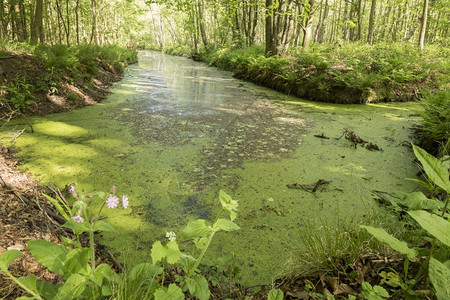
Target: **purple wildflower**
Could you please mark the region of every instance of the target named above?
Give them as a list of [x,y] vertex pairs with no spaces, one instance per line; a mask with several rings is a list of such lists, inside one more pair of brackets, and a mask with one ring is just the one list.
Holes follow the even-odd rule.
[[78,223],[84,222],[84,218],[78,215],[73,217],[72,216],[72,220],[73,220]]
[[69,186],[68,192],[72,194],[74,198],[75,197],[76,199],[77,195],[77,194],[75,190],[75,185],[73,184]]
[[125,210],[128,206],[129,204],[129,202],[128,197],[125,195],[123,195],[122,198],[122,203]]
[[115,186],[113,186],[111,191],[111,195],[112,193],[114,195],[116,191],[117,187]]
[[110,195],[106,201],[107,207],[110,208],[116,208],[118,206],[119,202],[119,201],[118,197],[114,195]]

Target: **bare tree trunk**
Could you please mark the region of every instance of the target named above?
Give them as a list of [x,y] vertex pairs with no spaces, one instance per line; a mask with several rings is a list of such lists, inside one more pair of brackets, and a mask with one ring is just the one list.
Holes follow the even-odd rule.
[[199,27],[200,29],[202,39],[205,49],[208,50],[208,41],[205,26],[204,16],[203,9],[203,4],[202,0],[197,0],[198,12]]
[[79,27],[79,0],[76,0],[75,11],[75,17],[76,35],[76,40],[77,44],[80,44]]
[[312,26],[313,16],[315,8],[314,6],[315,2],[314,1],[316,0],[309,0],[304,2],[304,11],[306,18],[306,22],[304,26],[304,34],[303,38],[302,47],[304,49],[308,49],[311,40],[312,32]]
[[421,29],[419,37],[419,49],[422,50],[423,50],[425,37],[427,30],[427,22],[428,14],[429,0],[424,0],[423,11],[421,19]]
[[93,41],[95,41],[95,44],[98,44],[97,39],[97,25],[96,8],[96,4],[95,0],[91,0],[92,19],[91,37],[90,38],[89,44],[92,44]]
[[329,4],[329,0],[325,0],[325,5],[322,17],[322,19],[318,32],[317,42],[319,43],[323,43],[324,41],[324,37],[327,24],[329,9],[330,5]]
[[273,6],[273,1],[271,0],[266,0],[265,7],[266,5],[265,31],[266,29],[265,36],[265,45],[266,47],[265,52],[266,56],[270,56],[275,55],[277,54],[277,50],[275,44],[274,46],[273,27],[273,13],[274,15]]
[[370,12],[369,19],[369,25],[368,30],[367,41],[369,44],[373,44],[374,40],[373,39],[373,33],[375,17],[376,5],[376,0],[372,0]]
[[[31,31],[30,44],[35,45],[33,44],[37,44],[39,38],[41,37],[43,28],[43,0],[36,0],[36,5],[35,10],[34,19]],[[42,39],[41,42],[43,42]]]

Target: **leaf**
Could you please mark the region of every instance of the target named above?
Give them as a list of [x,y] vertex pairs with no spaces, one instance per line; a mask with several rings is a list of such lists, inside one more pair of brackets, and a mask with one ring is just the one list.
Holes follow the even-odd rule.
[[37,290],[36,283],[36,279],[34,274],[32,274],[26,277],[22,277],[18,278],[18,280],[19,282],[30,290],[31,290],[36,293],[38,292]]
[[110,231],[114,231],[114,227],[106,222],[101,220],[94,222],[94,226],[93,230],[96,231],[104,231],[106,232]]
[[151,255],[153,264],[155,264],[159,261],[160,261],[166,257],[168,252],[168,248],[163,246],[160,241],[156,241],[153,245],[151,251]]
[[65,271],[64,264],[68,251],[65,247],[58,245],[54,243],[43,240],[32,240],[28,242],[28,248],[30,252],[35,258],[37,260],[51,271],[58,274],[63,275]]
[[434,157],[419,147],[413,145],[413,149],[416,156],[421,163],[429,179],[434,183],[443,189],[450,193],[450,187],[449,172],[447,167],[438,159]]
[[284,296],[284,292],[279,289],[273,289],[269,292],[267,300],[283,300]]
[[58,291],[58,292],[57,296],[62,298],[63,299],[75,299],[85,290],[87,281],[87,277],[84,276],[79,274],[72,274]]
[[238,203],[236,200],[232,200],[231,196],[230,196],[222,190],[220,190],[219,195],[219,199],[223,208],[223,209],[227,210],[230,214],[230,220],[233,221],[236,217],[237,214],[234,212],[236,211],[238,207]]
[[58,298],[57,295],[59,288],[62,287],[62,284],[59,284],[53,285],[45,281],[37,281],[37,288],[40,295],[45,299],[60,299],[62,298]]
[[445,265],[439,261],[431,257],[429,264],[429,277],[436,291],[436,296],[439,300],[450,299],[450,269]]
[[212,228],[211,227],[207,225],[205,220],[195,220],[197,221],[192,221],[187,224],[183,231],[183,235],[184,239],[190,239],[207,236],[208,235],[212,232]]
[[365,229],[379,241],[388,245],[395,250],[403,254],[407,255],[408,258],[411,259],[417,256],[418,252],[414,249],[410,249],[405,242],[401,241],[389,234],[383,229],[381,228],[377,228],[370,226],[360,225],[360,227]]
[[214,231],[224,230],[225,231],[232,231],[239,230],[240,228],[238,225],[231,221],[226,219],[218,219],[214,225],[213,228]]
[[182,253],[180,251],[176,242],[177,241],[169,241],[166,246],[168,248],[167,257],[167,262],[171,264],[176,264],[174,263],[178,262],[181,257]]
[[441,208],[440,207],[440,202],[434,199],[430,199],[425,196],[422,192],[415,192],[407,194],[403,197],[403,198],[399,203],[411,209],[415,210],[424,209],[428,209],[432,210]]
[[418,222],[420,226],[447,246],[450,247],[450,222],[441,217],[438,216],[425,211],[419,210],[413,211],[408,211],[408,213],[412,218]]
[[187,278],[186,280],[189,290],[192,295],[197,297],[201,300],[208,300],[210,296],[210,291],[209,289],[207,280],[202,276],[198,274],[197,274],[192,278]]
[[184,299],[184,295],[182,291],[179,287],[174,284],[170,284],[168,289],[162,288],[157,289],[155,293],[154,294],[155,300],[182,300]]
[[146,278],[152,278],[156,276],[157,275],[162,273],[162,268],[160,267],[155,266],[149,263],[141,263],[132,268],[131,270],[127,272],[127,280],[130,281],[145,281]]
[[9,264],[16,259],[22,256],[22,253],[18,250],[8,250],[1,255],[0,256],[0,270],[4,270],[4,271],[8,270]]
[[[70,208],[62,201],[59,201],[45,194],[42,195],[53,204],[61,216],[68,221],[71,219],[67,212],[70,212]],[[60,203],[64,204],[64,208],[62,207]]]
[[410,178],[406,178],[404,179],[415,183],[419,185],[420,186],[424,187],[426,190],[431,191],[433,190],[433,186],[431,185],[427,182],[421,180]]
[[90,256],[89,253],[89,248],[85,248],[81,249],[75,249],[70,251],[67,255],[65,259],[64,266],[66,270],[67,271],[71,273],[79,273],[79,271],[83,269],[87,269]]
[[75,222],[74,220],[70,220],[61,226],[71,229],[76,234],[80,234],[84,232],[89,232],[91,229],[88,223],[89,222]]

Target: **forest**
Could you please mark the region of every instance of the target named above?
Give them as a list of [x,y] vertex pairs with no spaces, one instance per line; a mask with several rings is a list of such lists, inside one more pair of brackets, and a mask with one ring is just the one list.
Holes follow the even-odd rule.
[[0,261],[0,299],[224,299],[450,299],[450,80],[450,0],[11,0],[0,0]]

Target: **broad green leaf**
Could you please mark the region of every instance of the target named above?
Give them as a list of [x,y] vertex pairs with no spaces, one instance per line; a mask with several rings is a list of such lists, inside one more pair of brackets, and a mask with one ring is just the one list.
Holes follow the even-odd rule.
[[31,274],[26,277],[22,277],[18,278],[18,281],[23,285],[34,292],[37,293],[36,279],[34,274]]
[[54,285],[48,282],[44,281],[37,281],[37,288],[40,295],[45,299],[53,299],[57,300],[62,298],[58,298],[57,295],[59,288],[62,287],[62,284],[58,284]]
[[438,186],[450,193],[450,186],[449,173],[448,169],[445,164],[438,159],[434,157],[419,147],[413,145],[413,149],[416,156],[421,163],[429,179]]
[[187,278],[186,280],[190,293],[201,300],[208,300],[210,296],[210,291],[209,289],[207,280],[202,276],[198,274],[196,274],[191,278]]
[[65,208],[62,207],[60,203],[60,201],[56,200],[49,196],[45,194],[42,195],[53,204],[61,216],[68,221],[71,219],[67,212],[70,212],[70,208],[63,202],[62,202]]
[[365,229],[379,241],[387,244],[392,248],[397,251],[403,254],[407,255],[408,258],[411,259],[417,256],[418,252],[414,249],[410,249],[405,242],[401,241],[389,234],[383,229],[381,228],[377,228],[370,226],[360,225],[360,227]]
[[211,227],[207,225],[205,220],[195,220],[197,221],[192,221],[187,224],[183,231],[183,235],[184,239],[190,239],[202,237],[209,235],[212,231]]
[[233,222],[229,220],[225,219],[218,219],[216,223],[214,224],[213,229],[215,231],[223,230],[226,231],[233,231],[238,230],[241,228]]
[[427,198],[422,192],[415,192],[407,194],[406,194],[400,202],[400,204],[406,206],[411,209],[415,210],[424,209],[428,209],[432,210],[441,208],[440,207],[440,203],[438,200],[432,199]]
[[181,257],[182,253],[180,251],[176,242],[177,241],[169,241],[166,246],[168,248],[167,257],[167,262],[171,264],[176,264],[174,263],[178,262]]
[[184,299],[184,295],[182,291],[179,287],[174,284],[170,284],[168,288],[169,289],[163,288],[158,288],[154,294],[155,300],[182,300]]
[[375,294],[385,298],[388,298],[390,296],[388,292],[382,287],[378,285],[374,285],[376,286],[373,286],[373,290],[375,293]]
[[28,248],[30,252],[35,258],[39,262],[53,272],[62,275],[64,275],[65,270],[64,266],[64,262],[69,251],[64,247],[54,243],[43,240],[32,240],[28,242]]
[[87,277],[84,276],[79,274],[72,274],[58,291],[57,297],[59,297],[63,299],[75,299],[85,290],[87,281]]
[[168,249],[168,248],[162,245],[160,241],[156,241],[153,245],[151,251],[151,255],[153,264],[155,264],[163,259],[167,257]]
[[94,226],[93,230],[96,231],[104,231],[106,232],[110,231],[114,231],[114,227],[106,222],[101,220],[94,222]]
[[422,228],[435,237],[444,244],[450,248],[450,222],[441,217],[425,211],[419,210],[413,211],[408,211],[408,213],[413,219],[417,221]]
[[71,229],[76,234],[80,234],[84,232],[89,232],[91,229],[87,221],[83,222],[75,222],[74,220],[70,220],[61,226]]
[[447,266],[435,259],[431,257],[429,264],[429,275],[430,279],[436,291],[436,296],[439,300],[450,299],[450,270]]
[[284,292],[279,289],[271,289],[268,295],[268,300],[283,300],[284,296]]
[[1,255],[0,256],[0,270],[7,270],[11,262],[18,258],[22,256],[22,253],[18,250],[8,250]]
[[69,272],[72,273],[77,273],[81,270],[87,268],[90,256],[89,252],[89,248],[84,248],[80,249],[74,249],[69,252],[66,257],[64,264],[65,269]]

